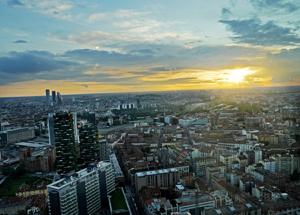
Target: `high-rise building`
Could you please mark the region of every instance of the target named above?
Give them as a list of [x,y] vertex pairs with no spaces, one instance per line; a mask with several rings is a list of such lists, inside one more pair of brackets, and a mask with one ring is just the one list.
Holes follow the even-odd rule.
[[56,103],[56,91],[52,91],[52,102],[55,103]]
[[60,93],[61,92],[57,92],[57,103],[58,105],[62,105],[62,97]]
[[255,146],[253,150],[254,150],[255,162],[256,163],[260,162],[262,159],[262,151],[260,147],[259,146]]
[[136,104],[137,102],[137,108],[139,109],[143,108],[142,107],[140,100],[141,99],[137,99]]
[[48,132],[49,140],[49,144],[53,145],[55,144],[54,137],[54,122],[53,113],[49,113],[48,116],[47,124],[48,126]]
[[78,127],[79,123],[78,125],[78,120],[77,113],[75,112],[71,113],[73,114],[74,130],[75,142],[77,145],[79,142],[79,131]]
[[82,167],[87,167],[87,165],[94,162],[99,161],[99,156],[98,137],[97,127],[91,124],[87,123],[88,124],[83,124],[79,125],[79,137],[80,159],[80,163]]
[[99,141],[98,145],[99,143],[100,157],[100,161],[105,161],[109,159],[109,153],[108,144],[106,140],[107,139],[101,139],[103,140],[99,140]]
[[107,196],[115,190],[115,176],[113,167],[111,163],[109,162],[108,162],[100,161],[97,166],[98,168],[98,172],[100,179],[100,189],[101,199],[102,205],[106,205],[108,204],[108,200]]
[[100,162],[96,165],[92,165],[75,173],[57,181],[47,186],[48,194],[49,215],[72,214],[77,214],[81,215],[90,214],[95,214],[99,213],[102,202],[102,195],[106,200],[108,194],[115,190],[114,179],[113,171],[110,163],[106,162]]
[[50,90],[48,89],[45,90],[46,98],[46,102],[49,103],[50,103]]
[[76,153],[74,136],[74,132],[73,117],[71,113],[67,112],[59,112],[54,114],[53,115],[53,122],[54,140],[54,144],[56,148],[56,166],[57,172],[61,174],[65,174],[73,170],[75,170],[76,166]]

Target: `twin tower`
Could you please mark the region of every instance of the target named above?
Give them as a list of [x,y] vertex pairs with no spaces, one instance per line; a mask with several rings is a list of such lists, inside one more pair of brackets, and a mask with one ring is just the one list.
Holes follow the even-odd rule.
[[95,113],[90,113],[86,112],[82,114],[73,113],[67,112],[56,112],[58,113],[49,114],[48,119],[49,140],[50,144],[55,146],[56,150],[56,169],[59,174],[66,174],[72,171],[84,168],[88,166],[89,164],[98,162],[102,160],[108,160],[107,145],[106,140],[99,140],[98,132],[95,120]]

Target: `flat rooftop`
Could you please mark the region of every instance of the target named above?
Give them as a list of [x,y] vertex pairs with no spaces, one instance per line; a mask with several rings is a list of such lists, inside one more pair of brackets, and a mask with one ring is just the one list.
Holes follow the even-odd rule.
[[176,201],[178,204],[185,205],[195,204],[197,202],[199,204],[209,202],[213,202],[214,200],[214,199],[211,195],[202,193],[203,194],[199,193],[200,194],[196,194],[184,195],[183,193],[182,197],[176,199]]
[[75,173],[69,175],[59,180],[48,185],[48,188],[56,189],[56,190],[64,188],[64,187],[69,185],[73,182],[79,180],[79,179],[88,175],[92,174],[101,167],[104,167],[110,164],[111,163],[100,161],[97,165],[83,169]]
[[45,147],[46,146],[50,146],[47,144],[38,143],[26,142],[18,142],[20,143],[15,143],[15,145],[20,146],[35,148]]
[[169,169],[164,169],[149,171],[142,172],[138,172],[136,173],[136,177],[141,177],[153,175],[164,174],[172,172],[177,172],[179,171],[175,168],[167,168]]

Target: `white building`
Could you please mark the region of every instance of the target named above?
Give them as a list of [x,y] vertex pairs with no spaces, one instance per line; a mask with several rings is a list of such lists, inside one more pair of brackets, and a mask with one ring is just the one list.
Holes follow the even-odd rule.
[[100,211],[102,195],[105,195],[105,197],[115,189],[115,183],[114,174],[110,163],[101,161],[96,165],[91,166],[50,184],[47,186],[48,194],[48,198],[49,214],[55,215],[76,214],[95,214]]
[[269,171],[273,173],[277,172],[276,171],[276,164],[275,159],[271,157],[271,158],[264,160],[261,162],[264,166],[264,169]]
[[[105,198],[107,194],[109,194],[115,190],[115,175],[112,164],[109,162],[104,162],[102,161],[97,164],[97,169],[98,169],[100,173],[99,174],[100,176],[104,176],[105,178],[105,180],[100,180],[103,182],[105,182],[106,192],[105,194]],[[103,194],[102,192],[101,196]]]
[[153,187],[165,189],[172,187],[174,187],[179,180],[181,174],[190,172],[189,171],[189,166],[180,166],[182,167],[177,167],[165,169],[155,170],[151,171],[139,172],[135,173],[135,187],[138,192],[142,187]]
[[278,154],[279,155],[276,155],[274,159],[275,159],[276,167],[276,172],[284,173],[288,175],[293,173],[294,170],[300,171],[300,157],[297,157],[291,154],[282,155]]
[[254,147],[255,163],[259,163],[262,159],[262,151],[260,147],[256,146],[257,147]]

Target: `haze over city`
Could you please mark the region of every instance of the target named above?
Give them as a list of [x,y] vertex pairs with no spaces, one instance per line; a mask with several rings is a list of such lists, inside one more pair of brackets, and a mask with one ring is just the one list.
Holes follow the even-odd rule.
[[4,0],[0,2],[1,21],[0,26],[1,39],[0,66],[0,97],[43,95],[45,88],[54,88],[65,94],[154,91],[237,88],[268,86],[283,86],[300,85],[300,54],[299,1],[261,0],[187,1],[142,1],[136,0],[114,1]]

